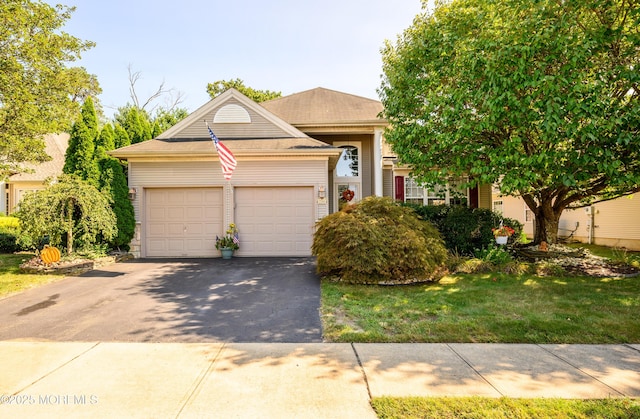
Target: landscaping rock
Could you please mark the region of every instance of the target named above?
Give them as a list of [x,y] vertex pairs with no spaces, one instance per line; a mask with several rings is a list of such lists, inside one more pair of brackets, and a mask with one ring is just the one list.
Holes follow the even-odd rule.
[[46,264],[41,260],[39,256],[35,256],[20,266],[21,271],[27,273],[44,274],[79,275],[94,269],[114,263],[133,258],[132,254],[122,254],[112,255],[96,259],[84,259],[80,258],[71,260],[62,260],[58,262],[50,264]]
[[582,275],[596,277],[630,277],[640,275],[640,270],[632,266],[620,263],[613,262],[608,259],[596,256],[585,249],[576,249],[560,245],[549,245],[547,251],[540,251],[537,246],[522,247],[513,249],[516,257],[529,262],[539,262],[544,261],[559,266],[566,272],[573,275]]

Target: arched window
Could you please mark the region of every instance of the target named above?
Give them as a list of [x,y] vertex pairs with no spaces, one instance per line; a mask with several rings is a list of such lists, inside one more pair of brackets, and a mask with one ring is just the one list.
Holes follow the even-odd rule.
[[359,177],[359,154],[358,147],[350,145],[345,145],[338,147],[344,150],[343,151],[336,166],[335,177]]

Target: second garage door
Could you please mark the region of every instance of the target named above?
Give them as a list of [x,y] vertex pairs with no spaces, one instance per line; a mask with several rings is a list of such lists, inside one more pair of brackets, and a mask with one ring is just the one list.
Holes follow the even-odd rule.
[[237,187],[235,191],[236,210],[235,217],[239,231],[240,243],[239,256],[310,256],[314,227],[313,187]]

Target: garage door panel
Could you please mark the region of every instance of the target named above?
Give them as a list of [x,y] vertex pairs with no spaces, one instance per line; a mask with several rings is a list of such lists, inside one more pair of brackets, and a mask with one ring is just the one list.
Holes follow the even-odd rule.
[[204,215],[204,211],[202,207],[189,207],[185,208],[184,216],[184,220],[187,221],[198,220],[202,220]]
[[204,199],[202,191],[185,191],[184,196],[184,204],[201,205],[204,201]]
[[213,257],[218,255],[215,246],[215,235],[223,233],[224,229],[222,225],[222,188],[167,188],[165,189],[151,189],[145,190],[146,217],[145,232],[145,255],[151,257]]
[[155,207],[151,209],[150,209],[148,213],[148,220],[150,221],[154,221],[159,219],[163,221],[166,217],[165,213],[166,213],[165,209],[163,208],[159,208]]
[[184,202],[185,198],[185,191],[182,189],[175,189],[173,190],[164,190],[162,194],[165,201],[165,203],[169,204],[173,203]]
[[171,239],[167,240],[167,250],[170,252],[177,252],[181,254],[183,252],[184,248],[184,240],[180,239]]
[[166,228],[165,232],[169,237],[182,236],[184,232],[184,224],[180,223],[179,224],[175,223],[170,223],[172,224],[168,224],[164,227]]
[[173,207],[169,207],[167,208],[166,208],[164,213],[165,219],[180,219],[180,220],[184,218],[184,208]]
[[314,222],[314,210],[313,187],[307,187],[239,188],[235,190],[236,209],[235,217],[240,233],[241,246],[238,255],[261,256],[307,256],[311,254],[312,230]]
[[166,230],[164,224],[154,223],[148,223],[147,226],[147,236],[151,237],[164,235]]
[[147,245],[148,249],[154,252],[158,252],[166,250],[166,241],[163,239],[159,240],[153,239],[148,239],[147,241]]

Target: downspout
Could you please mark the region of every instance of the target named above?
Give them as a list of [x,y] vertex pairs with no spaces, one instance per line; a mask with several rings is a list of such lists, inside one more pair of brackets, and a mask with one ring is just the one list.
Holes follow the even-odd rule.
[[594,226],[594,213],[595,211],[593,206],[586,207],[586,209],[588,217],[587,227],[588,233],[588,244],[592,244],[593,240]]

